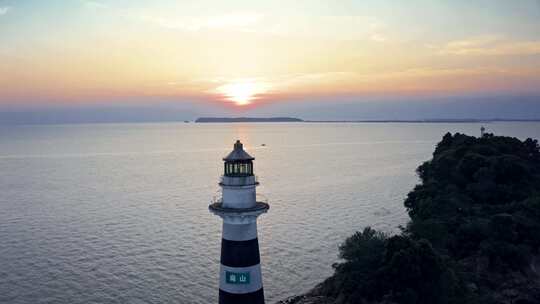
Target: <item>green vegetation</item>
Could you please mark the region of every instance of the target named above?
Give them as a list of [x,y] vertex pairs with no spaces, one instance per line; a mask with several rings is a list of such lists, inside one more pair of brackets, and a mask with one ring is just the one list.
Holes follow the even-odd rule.
[[405,204],[411,219],[400,235],[391,236],[366,228],[350,237],[340,247],[342,262],[334,265],[335,274],[320,285],[315,292],[326,297],[330,303],[463,303],[540,303],[540,280],[535,266],[538,260],[540,244],[540,149],[536,140],[528,139],[522,142],[518,139],[487,134],[480,138],[459,134],[452,135],[448,133],[436,147],[432,160],[424,163],[417,170],[421,182],[408,195]]

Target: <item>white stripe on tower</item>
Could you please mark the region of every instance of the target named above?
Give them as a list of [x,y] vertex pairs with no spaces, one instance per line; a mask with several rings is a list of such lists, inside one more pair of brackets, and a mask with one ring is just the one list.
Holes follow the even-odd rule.
[[[220,290],[230,293],[239,294],[252,293],[262,289],[261,273],[260,264],[254,266],[244,267],[230,267],[221,265],[220,270]],[[249,273],[250,279],[250,284],[246,285],[234,284],[230,284],[226,282],[226,276],[227,272],[234,273]]]

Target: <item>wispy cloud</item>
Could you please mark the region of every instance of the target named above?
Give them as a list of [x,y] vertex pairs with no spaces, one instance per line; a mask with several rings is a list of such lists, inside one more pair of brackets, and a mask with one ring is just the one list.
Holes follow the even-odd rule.
[[[354,41],[358,41],[385,42],[389,40],[387,25],[377,18],[372,16],[354,15],[328,15],[324,16],[294,16],[294,18],[287,16],[270,16],[264,20],[269,22],[264,24],[263,32],[284,36],[319,38],[335,40]],[[317,26],[317,30],[313,29]]]
[[373,33],[370,35],[370,39],[373,41],[378,42],[383,42],[387,41],[387,38],[381,34],[379,33]]
[[11,8],[7,6],[3,6],[5,7],[0,7],[0,16],[7,14]]
[[[202,87],[208,87],[206,93],[223,95],[230,99],[232,95],[240,96],[249,92],[255,101],[258,97],[285,94],[289,92],[312,92],[353,91],[370,91],[378,85],[400,88],[415,86],[418,90],[427,90],[432,83],[445,79],[460,79],[467,78],[471,79],[489,75],[520,75],[520,71],[510,71],[494,67],[458,68],[447,68],[418,67],[406,69],[382,72],[364,72],[338,71],[315,73],[302,73],[276,76],[268,78],[260,77],[241,79],[232,79],[225,77],[220,77],[198,81]],[[422,86],[417,84],[418,80],[426,81],[426,79],[431,81],[429,85]],[[176,82],[172,82],[168,85],[177,84]]]
[[388,40],[387,36],[382,33],[387,30],[386,29],[386,25],[378,20],[374,20],[369,23],[369,39],[375,42],[385,42]]
[[89,7],[87,8],[98,9],[105,9],[110,7],[106,4],[98,1],[88,0],[84,0],[83,2],[85,6]]
[[493,35],[470,38],[462,40],[451,41],[439,46],[430,46],[431,48],[436,49],[438,54],[445,55],[476,56],[489,56],[512,55],[533,55],[540,54],[540,41],[536,40],[530,41],[518,41],[506,39],[500,36]]
[[167,29],[189,32],[210,31],[219,31],[226,30],[230,31],[249,32],[286,37],[315,38],[337,40],[356,40],[369,41],[379,43],[389,41],[388,26],[375,17],[365,16],[308,16],[300,15],[296,16],[267,14],[255,11],[242,11],[219,15],[201,16],[178,15],[174,16],[156,12],[144,12],[133,10],[118,11],[120,16],[147,24]]
[[143,14],[126,13],[124,16],[134,19],[153,24],[164,28],[196,32],[194,31],[220,29],[227,29],[246,30],[263,18],[263,14],[253,13],[238,13],[215,16],[197,17],[183,16],[175,18],[169,18]]

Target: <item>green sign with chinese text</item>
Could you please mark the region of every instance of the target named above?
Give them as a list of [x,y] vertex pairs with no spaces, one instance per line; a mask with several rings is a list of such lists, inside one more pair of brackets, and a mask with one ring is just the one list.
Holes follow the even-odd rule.
[[232,272],[226,271],[225,274],[226,279],[226,283],[231,284],[249,284],[250,282],[250,273],[248,272]]

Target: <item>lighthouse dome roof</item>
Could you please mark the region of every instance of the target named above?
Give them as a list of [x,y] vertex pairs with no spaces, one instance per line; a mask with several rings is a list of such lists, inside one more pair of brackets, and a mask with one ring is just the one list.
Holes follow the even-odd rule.
[[243,149],[243,145],[240,141],[238,139],[234,145],[234,149],[222,160],[227,161],[250,161],[256,159],[250,155]]

